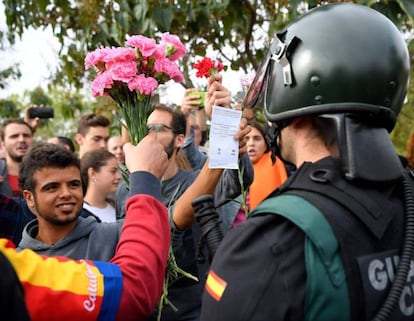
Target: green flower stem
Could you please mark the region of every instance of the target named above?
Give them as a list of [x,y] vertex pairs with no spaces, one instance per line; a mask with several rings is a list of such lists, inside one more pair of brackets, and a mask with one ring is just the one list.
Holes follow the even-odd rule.
[[125,122],[126,127],[130,136],[131,142],[133,145],[137,145],[146,135],[146,125],[147,119],[153,109],[152,102],[152,96],[139,96],[136,91],[130,91],[126,85],[120,85],[112,88],[109,93],[112,99],[116,102],[120,109],[121,114]]
[[161,296],[158,304],[158,308],[157,321],[161,320],[162,311],[163,307],[167,305],[171,307],[174,312],[178,311],[174,304],[168,299],[168,290],[171,285],[175,282],[184,277],[191,279],[198,282],[198,278],[186,272],[179,267],[176,262],[172,247],[170,247],[169,251],[169,255],[166,272],[167,271],[165,279]]
[[[116,102],[118,106],[133,145],[137,145],[147,134],[147,120],[153,109],[151,96],[140,95],[135,91],[130,91],[128,87],[124,84],[119,83],[118,86],[113,86],[109,93],[110,97]],[[158,305],[158,311],[157,320],[161,319],[163,307],[166,305],[170,306],[174,311],[178,310],[168,298],[168,290],[171,284],[184,277],[198,281],[197,278],[181,269],[176,262],[172,248],[170,245],[168,259],[162,293]],[[129,190],[129,173],[126,167],[120,166],[121,174]]]
[[245,190],[244,185],[243,175],[244,173],[244,168],[241,162],[241,159],[239,159],[238,174],[239,183],[241,188],[241,197],[242,195],[241,205],[247,217],[249,214],[249,210],[247,204],[247,190]]

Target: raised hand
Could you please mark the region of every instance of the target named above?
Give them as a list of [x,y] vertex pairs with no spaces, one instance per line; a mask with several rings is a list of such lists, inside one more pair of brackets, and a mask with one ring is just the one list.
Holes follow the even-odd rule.
[[163,146],[157,141],[156,133],[150,133],[146,136],[145,136],[137,146],[134,146],[130,143],[125,143],[123,147],[125,155],[125,159],[126,165],[130,173],[137,171],[146,171],[152,173],[155,177],[161,178],[167,168],[168,161],[166,153]]
[[222,74],[213,74],[208,79],[207,88],[208,88],[205,100],[205,109],[207,114],[211,119],[212,108],[214,105],[224,107],[230,107],[231,103],[231,93],[227,88],[222,85]]

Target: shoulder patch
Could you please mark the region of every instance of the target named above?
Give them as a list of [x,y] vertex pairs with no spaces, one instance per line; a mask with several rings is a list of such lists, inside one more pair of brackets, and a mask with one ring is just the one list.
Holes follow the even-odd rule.
[[210,270],[210,271],[207,278],[206,285],[206,290],[216,301],[220,301],[223,294],[226,288],[227,284],[227,282],[220,278],[214,271]]

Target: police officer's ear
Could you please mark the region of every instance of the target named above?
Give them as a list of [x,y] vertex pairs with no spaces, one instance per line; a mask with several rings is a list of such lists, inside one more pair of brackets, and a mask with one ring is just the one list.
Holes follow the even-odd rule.
[[310,116],[306,116],[302,117],[298,117],[290,121],[288,126],[290,126],[295,129],[299,129],[314,125],[314,123],[313,121],[314,117]]

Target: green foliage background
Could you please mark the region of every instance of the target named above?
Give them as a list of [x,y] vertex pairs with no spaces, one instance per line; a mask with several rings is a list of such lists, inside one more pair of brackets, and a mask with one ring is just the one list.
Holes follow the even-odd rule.
[[[45,28],[50,26],[61,44],[59,55],[59,69],[51,73],[50,84],[47,93],[38,88],[32,93],[26,93],[21,96],[14,96],[0,102],[1,116],[19,114],[29,103],[39,103],[44,99],[55,108],[55,121],[44,124],[38,135],[46,136],[53,133],[68,136],[76,129],[76,117],[87,110],[106,113],[110,117],[116,113],[115,105],[107,99],[87,99],[80,90],[90,83],[93,75],[85,71],[83,66],[84,58],[88,52],[99,47],[123,45],[126,35],[143,34],[152,37],[157,36],[161,31],[179,35],[189,51],[181,66],[185,76],[185,86],[193,87],[189,72],[196,56],[204,56],[208,47],[212,48],[220,59],[233,70],[254,71],[262,59],[267,42],[277,30],[281,29],[306,11],[322,3],[353,2],[371,7],[388,16],[408,39],[412,63],[414,59],[414,42],[410,41],[414,36],[414,2],[410,0],[370,0],[348,1],[335,0],[329,1],[305,0],[165,0],[70,0],[3,0],[8,30],[0,34],[1,45],[0,50],[4,49],[4,43],[13,44],[29,26],[36,28]],[[412,81],[408,95],[408,103],[404,106],[396,128],[391,135],[397,151],[401,154],[405,154],[405,144],[413,128],[414,118],[414,86]],[[18,66],[11,66],[4,70],[0,70],[0,88],[7,86],[7,81],[19,76]],[[118,127],[115,122],[114,130]]]

